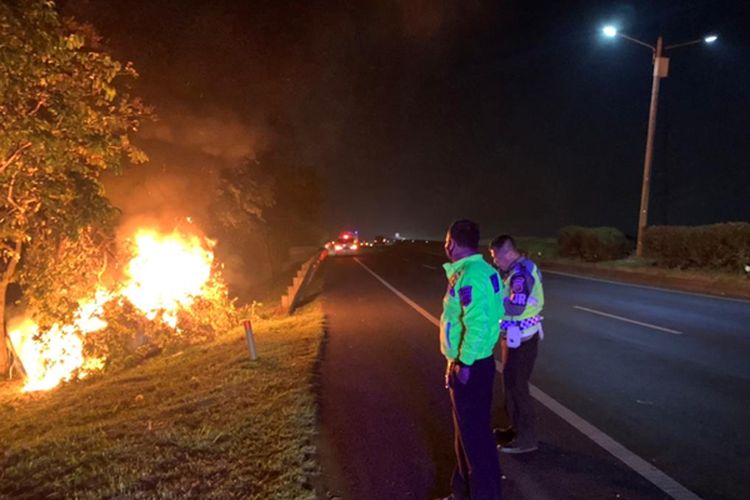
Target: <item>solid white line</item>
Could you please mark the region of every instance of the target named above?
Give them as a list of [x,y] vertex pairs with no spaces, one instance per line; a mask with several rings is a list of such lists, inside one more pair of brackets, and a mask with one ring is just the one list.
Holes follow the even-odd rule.
[[[665,493],[678,500],[700,500],[700,497],[695,494],[654,466],[636,455],[625,447],[532,384],[530,384],[531,395],[547,408],[612,455],[653,484]],[[439,327],[439,320],[385,280],[363,263],[360,259],[355,257],[355,261],[382,284],[434,325]],[[500,367],[496,361],[496,369]]]
[[619,460],[652,483],[667,494],[676,499],[683,500],[699,500],[699,497],[653,465],[639,457],[609,436],[536,387],[530,384],[531,393],[539,402]]
[[702,293],[679,290],[646,285],[610,280],[557,271],[547,270],[542,269],[543,273],[557,275],[584,280],[616,285],[632,287],[670,293],[693,296],[712,299],[737,302],[750,304],[750,300],[732,297],[727,297]]
[[362,262],[359,258],[355,257],[354,260],[368,272],[385,286],[429,321],[439,328],[440,324],[438,319],[433,316],[427,311],[417,304],[386,281]]
[[676,335],[682,335],[683,332],[664,327],[627,318],[582,306],[574,305],[573,308],[579,310],[617,320],[665,332]]
[[422,268],[423,267],[433,270],[437,270],[438,269],[437,267],[426,264],[422,264]]

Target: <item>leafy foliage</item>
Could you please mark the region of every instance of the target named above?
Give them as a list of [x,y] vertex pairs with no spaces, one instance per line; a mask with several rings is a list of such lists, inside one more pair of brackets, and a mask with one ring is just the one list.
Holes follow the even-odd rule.
[[263,212],[274,205],[274,180],[270,172],[266,171],[257,161],[250,159],[242,164],[225,168],[220,172],[219,181],[212,212],[212,216],[218,223],[222,229],[233,231],[240,230],[249,223],[258,223],[264,221]]
[[618,229],[611,227],[596,227],[566,226],[560,230],[558,239],[560,255],[567,257],[580,258],[588,262],[596,262],[620,259],[626,256],[628,252],[628,241],[624,234]]
[[238,314],[233,300],[229,298],[226,287],[222,284],[219,271],[216,269],[204,296],[195,297],[190,307],[181,309],[177,312],[177,329],[170,326],[161,314],[152,319],[148,318],[124,297],[105,303],[103,319],[109,324],[103,330],[85,335],[84,348],[87,357],[101,358],[104,362],[104,368],[109,370],[133,366],[157,353],[164,352],[171,352],[193,345],[213,341],[218,333],[231,330],[239,323]]
[[744,266],[750,264],[750,222],[735,222],[700,226],[652,226],[647,229],[644,242],[644,249],[647,256],[656,259],[657,263],[667,267],[721,269],[744,274]]
[[[115,212],[104,195],[99,178],[105,170],[119,172],[126,157],[135,164],[146,161],[145,154],[129,140],[149,111],[140,101],[123,91],[121,80],[138,76],[130,63],[123,65],[98,48],[92,30],[60,19],[51,0],[0,2],[0,152],[0,304],[4,305],[7,285],[16,282],[29,292],[30,300],[38,306],[54,295],[46,312],[52,314],[70,313],[70,305],[75,302],[74,291],[85,286],[76,280],[89,281],[91,265],[83,265],[84,259],[104,250]],[[0,341],[0,374],[8,370],[5,350]],[[23,272],[15,273],[20,260]]]

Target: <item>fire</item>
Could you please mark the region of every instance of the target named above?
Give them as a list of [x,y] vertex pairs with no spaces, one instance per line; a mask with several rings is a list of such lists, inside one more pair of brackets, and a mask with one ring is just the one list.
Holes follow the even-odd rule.
[[96,358],[84,358],[82,336],[105,328],[108,324],[101,317],[103,313],[103,306],[111,297],[107,291],[99,289],[93,299],[80,302],[72,325],[61,326],[55,323],[46,334],[40,337],[38,325],[29,318],[25,318],[15,325],[9,328],[9,336],[16,352],[22,361],[27,377],[23,392],[51,389],[63,381],[67,381],[76,376],[85,377],[89,372],[103,368],[103,360]]
[[175,329],[177,320],[176,314],[179,309],[189,307],[196,296],[203,294],[211,273],[213,261],[212,242],[206,241],[205,246],[201,239],[193,235],[185,235],[176,231],[164,236],[152,230],[139,230],[134,237],[135,254],[126,269],[127,282],[121,293],[149,319],[154,319],[160,312],[166,323]]
[[56,325],[43,335],[39,335],[39,326],[28,317],[9,326],[9,335],[15,350],[22,362],[28,378],[22,391],[50,390],[64,381],[84,377],[89,373],[104,366],[104,359],[85,357],[83,348],[85,335],[108,327],[103,317],[103,307],[108,301],[127,299],[150,320],[160,318],[178,332],[177,314],[180,309],[190,308],[196,296],[205,296],[212,293],[210,280],[214,257],[212,249],[215,242],[176,230],[166,235],[151,229],[138,229],[132,237],[131,256],[125,268],[125,279],[111,291],[100,287],[91,299],[80,302],[71,325]]

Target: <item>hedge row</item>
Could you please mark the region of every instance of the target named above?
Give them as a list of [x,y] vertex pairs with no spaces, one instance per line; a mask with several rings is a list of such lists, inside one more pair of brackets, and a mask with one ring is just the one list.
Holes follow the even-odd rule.
[[646,229],[644,244],[644,254],[648,257],[655,259],[659,265],[681,268],[705,268],[730,270],[744,273],[745,265],[750,264],[750,223],[739,222],[698,226],[652,226]]
[[624,257],[628,254],[629,246],[628,240],[620,230],[612,227],[594,227],[566,226],[559,231],[558,239],[560,256],[579,258],[588,262],[594,262],[619,259]]

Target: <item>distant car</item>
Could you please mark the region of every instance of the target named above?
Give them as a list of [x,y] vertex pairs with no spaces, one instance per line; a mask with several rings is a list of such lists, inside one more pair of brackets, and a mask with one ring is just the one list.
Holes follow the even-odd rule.
[[377,235],[373,241],[373,246],[382,246],[389,245],[390,241],[385,237],[380,235]]
[[330,255],[350,255],[358,253],[360,246],[359,240],[357,234],[352,232],[343,232],[338,238],[327,245],[328,251]]

